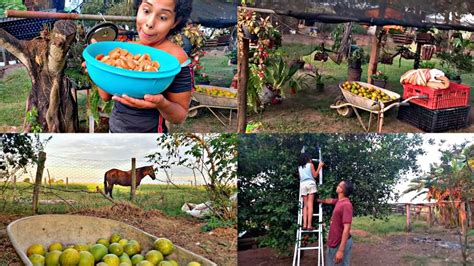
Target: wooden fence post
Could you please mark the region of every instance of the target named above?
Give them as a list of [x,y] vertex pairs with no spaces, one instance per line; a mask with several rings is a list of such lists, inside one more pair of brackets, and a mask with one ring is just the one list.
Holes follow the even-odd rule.
[[411,204],[406,204],[406,232],[411,232]]
[[367,82],[370,83],[372,82],[372,74],[374,74],[377,72],[378,60],[380,51],[381,43],[381,36],[381,31],[383,31],[383,27],[379,26],[376,26],[375,33],[373,37],[372,35],[371,45],[371,49],[370,58],[368,66],[368,75]]
[[17,178],[16,173],[13,177],[13,186],[14,192],[16,195],[17,184],[16,186],[17,180]]
[[39,159],[37,167],[35,182],[33,194],[33,213],[37,215],[38,209],[38,204],[40,188],[41,185],[44,168],[44,166],[46,158],[46,153],[44,152],[39,152]]
[[245,133],[247,124],[247,86],[249,75],[249,39],[243,38],[241,41],[243,45],[239,46],[239,50],[241,47],[242,51],[238,51],[238,63],[239,67],[238,72],[238,100],[237,123],[237,133]]
[[131,189],[130,196],[130,200],[133,200],[135,195],[136,185],[136,159],[134,158],[133,157],[131,161],[132,165],[132,170],[131,168],[132,178]]
[[461,204],[459,212],[459,220],[461,227],[461,229],[463,233],[467,232],[467,225],[466,208],[466,202],[461,202]]
[[433,223],[432,216],[432,207],[430,206],[428,206],[428,212],[429,210],[428,215],[428,226],[431,227]]
[[68,188],[68,177],[66,177],[66,188]]

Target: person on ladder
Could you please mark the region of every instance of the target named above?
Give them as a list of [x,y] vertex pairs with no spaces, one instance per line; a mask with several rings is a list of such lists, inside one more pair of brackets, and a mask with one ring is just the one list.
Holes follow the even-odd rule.
[[311,156],[307,153],[301,153],[298,164],[298,168],[300,180],[300,194],[303,199],[303,230],[313,230],[312,224],[314,195],[317,191],[316,183],[313,177],[317,177],[324,164],[321,160],[316,171],[312,161]]
[[350,255],[352,247],[352,239],[350,234],[350,230],[352,221],[353,211],[352,203],[348,197],[352,194],[354,189],[352,183],[348,181],[342,181],[337,185],[336,192],[339,198],[335,199],[318,199],[317,203],[331,204],[335,205],[331,219],[327,242],[328,246],[328,254],[326,257],[326,265],[329,266],[337,265],[348,266],[350,265]]

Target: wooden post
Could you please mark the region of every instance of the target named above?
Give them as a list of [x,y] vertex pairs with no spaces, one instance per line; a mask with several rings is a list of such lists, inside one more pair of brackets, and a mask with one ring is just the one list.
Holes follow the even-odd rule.
[[47,169],[48,177],[48,183],[50,188],[52,188],[52,184],[51,177],[49,171],[49,169]]
[[135,195],[136,185],[136,168],[135,162],[136,164],[136,159],[134,158],[132,158],[131,163],[132,163],[132,167],[131,171],[132,177],[131,189],[130,196],[130,200],[133,200]]
[[406,204],[406,232],[411,232],[411,204]]
[[16,191],[17,185],[16,187],[17,178],[16,173],[13,177],[13,188],[15,193]]
[[37,166],[34,189],[33,194],[33,209],[32,209],[34,214],[37,214],[38,210],[38,204],[40,188],[41,185],[44,168],[44,166],[46,158],[46,153],[44,152],[39,152],[39,158]]
[[461,204],[459,212],[459,221],[461,225],[461,232],[463,232],[463,235],[466,231],[467,233],[467,225],[466,208],[466,202],[461,202]]
[[241,39],[242,45],[239,45],[243,51],[238,51],[238,67],[239,65],[238,72],[238,94],[237,99],[238,97],[237,126],[237,133],[245,133],[246,131],[247,122],[246,118],[247,112],[247,86],[249,75],[249,39],[243,38]]
[[66,189],[68,186],[68,177],[66,177]]
[[414,61],[414,69],[418,69],[420,64],[421,52],[422,44],[418,43],[417,44],[416,52],[417,56]]
[[371,51],[369,63],[368,68],[368,83],[372,83],[372,78],[371,76],[377,72],[377,68],[380,49],[381,35],[381,31],[383,31],[383,27],[379,26],[376,26],[375,33],[371,41]]
[[432,210],[431,206],[428,206],[428,226],[431,227],[433,223],[432,218]]

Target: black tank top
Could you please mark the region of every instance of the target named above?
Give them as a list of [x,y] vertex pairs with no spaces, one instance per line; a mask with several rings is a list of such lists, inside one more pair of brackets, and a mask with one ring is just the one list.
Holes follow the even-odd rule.
[[[169,131],[166,127],[165,121],[157,109],[141,109],[128,106],[118,102],[115,102],[109,122],[109,130],[113,133],[166,133]],[[178,93],[186,92],[192,90],[194,81],[193,80],[192,64],[187,65],[182,67],[180,72],[176,76],[172,83],[165,92]]]

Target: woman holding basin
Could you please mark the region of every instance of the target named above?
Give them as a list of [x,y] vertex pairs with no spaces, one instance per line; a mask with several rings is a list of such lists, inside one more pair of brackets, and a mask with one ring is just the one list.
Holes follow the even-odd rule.
[[[157,94],[143,93],[134,95],[120,94],[99,88],[99,93],[102,99],[107,101],[111,99],[115,101],[114,107],[109,122],[109,130],[113,133],[168,133],[165,120],[176,124],[182,123],[187,116],[193,84],[192,66],[185,51],[179,46],[168,40],[170,35],[181,30],[185,25],[190,15],[192,6],[192,0],[142,0],[140,4],[136,18],[136,25],[139,37],[138,44],[149,46],[165,52],[177,59],[181,67],[176,63],[177,68],[169,72],[171,76],[175,75],[168,88],[162,92]],[[101,83],[113,82],[104,77],[98,76],[94,82]],[[141,75],[146,80],[147,75],[157,75],[157,74],[139,72],[135,76]],[[134,90],[138,91],[142,90],[142,85],[136,82]],[[133,48],[134,44],[124,44],[124,49]],[[91,65],[88,61],[87,68],[92,77]],[[146,47],[141,53],[147,53],[151,50]],[[120,68],[115,71],[128,71]],[[157,60],[160,61],[161,56],[159,54]],[[85,57],[87,62],[89,57]],[[138,53],[128,50],[132,53]],[[163,66],[159,70],[159,74]]]

